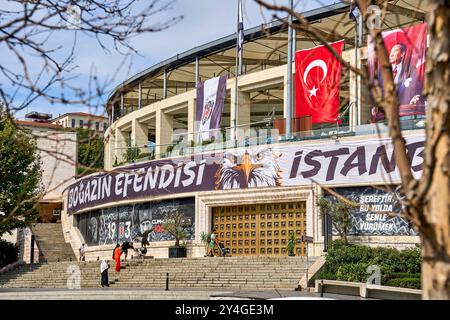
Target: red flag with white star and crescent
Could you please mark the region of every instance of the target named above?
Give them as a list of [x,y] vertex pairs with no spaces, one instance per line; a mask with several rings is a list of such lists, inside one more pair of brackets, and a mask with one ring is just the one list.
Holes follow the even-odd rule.
[[[295,62],[296,66],[295,81],[296,103],[296,117],[308,116],[312,116],[312,123],[326,123],[331,122],[336,123],[336,119],[339,114],[339,88],[341,65],[340,61],[324,46],[319,46],[311,49],[301,50],[296,52],[296,58]],[[342,56],[343,44],[343,40],[330,44],[339,55]]]

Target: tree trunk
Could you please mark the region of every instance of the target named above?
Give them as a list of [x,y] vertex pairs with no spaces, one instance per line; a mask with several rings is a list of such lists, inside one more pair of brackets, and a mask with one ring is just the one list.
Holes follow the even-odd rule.
[[424,153],[424,170],[419,185],[415,191],[415,198],[412,198],[413,208],[417,213],[420,220],[419,229],[422,238],[423,250],[422,279],[423,299],[450,299],[450,179],[449,175],[450,169],[450,104],[450,0],[432,0],[428,18],[430,42],[428,50],[426,91],[428,104],[427,109],[427,138]]
[[422,244],[423,246],[422,251],[423,255],[422,270],[422,295],[423,299],[429,299],[450,300],[450,269],[449,256],[443,252],[437,252],[436,248],[425,239],[423,239]]

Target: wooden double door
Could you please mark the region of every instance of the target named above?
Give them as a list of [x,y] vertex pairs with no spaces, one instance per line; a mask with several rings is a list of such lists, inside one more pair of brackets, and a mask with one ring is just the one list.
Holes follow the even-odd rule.
[[225,247],[229,248],[231,256],[286,256],[288,240],[291,233],[295,234],[296,241],[295,250],[295,256],[306,255],[306,246],[301,241],[302,234],[306,234],[306,202],[289,202],[287,203],[255,204],[234,206],[218,207],[213,207],[213,226],[216,230],[219,242],[223,243]]

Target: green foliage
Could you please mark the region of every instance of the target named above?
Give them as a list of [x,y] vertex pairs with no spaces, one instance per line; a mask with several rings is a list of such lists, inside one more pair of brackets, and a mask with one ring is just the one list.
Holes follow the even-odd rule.
[[208,253],[208,249],[211,237],[211,233],[210,232],[204,233],[206,232],[202,232],[200,235],[200,239],[202,244],[204,245],[206,253],[207,251]]
[[317,279],[337,280],[337,275],[334,273],[330,272],[326,270],[322,270],[316,275],[314,280]]
[[350,213],[352,206],[346,203],[340,202],[336,202],[329,200],[322,196],[318,199],[317,204],[320,208],[323,216],[326,214],[330,216],[332,220],[332,224],[339,234],[342,240],[346,243],[348,243],[347,236],[348,232],[352,225],[352,221]]
[[141,151],[140,150],[138,147],[130,147],[132,148],[127,148],[125,155],[126,162],[135,162],[139,157]]
[[172,152],[174,148],[174,145],[169,145],[168,147],[167,145],[166,152],[168,153]]
[[215,138],[213,137],[210,139],[202,140],[201,145],[207,145],[215,142]]
[[23,228],[36,220],[37,212],[35,205],[42,193],[43,189],[41,182],[42,173],[35,139],[29,132],[24,129],[18,128],[0,111],[0,213],[0,236],[6,232],[19,228]]
[[77,172],[77,178],[80,178],[84,176],[92,174],[98,172],[99,172],[103,169],[91,168],[78,167],[76,168]]
[[[104,145],[103,138],[95,131],[84,128],[77,129],[78,151],[78,163],[83,166],[89,168],[95,169],[99,169],[103,168],[104,156]],[[87,170],[81,171],[83,172]]]
[[401,272],[397,272],[392,274],[392,278],[398,279],[399,278],[421,278],[421,273],[415,273]]
[[18,259],[18,255],[19,251],[18,247],[9,242],[6,241],[2,239],[0,239],[0,268],[1,268],[9,264],[16,262]]
[[401,269],[409,273],[416,273],[420,274],[421,270],[421,263],[422,259],[421,250],[418,248],[413,248],[409,249],[406,249],[400,252],[400,264],[402,265]]
[[295,256],[295,248],[296,238],[294,233],[292,231],[289,236],[286,249],[289,256]]
[[141,159],[148,158],[150,160],[154,158],[154,153],[144,152],[145,153],[140,153],[137,158],[137,159]]
[[341,240],[339,241],[334,241],[326,257],[326,262],[324,266],[317,276],[318,279],[325,279],[346,281],[359,282],[366,282],[369,275],[367,272],[369,266],[375,265],[379,267],[381,272],[381,284],[386,285],[390,283],[408,286],[416,286],[417,280],[412,284],[407,283],[409,280],[396,280],[398,279],[405,279],[416,278],[420,280],[421,252],[419,248],[413,248],[400,251],[394,248],[385,248],[381,247],[373,248],[361,245],[347,244]]
[[216,142],[216,138],[213,136],[212,138],[203,140],[202,141],[198,143],[192,140],[189,141],[188,144],[191,147],[203,146],[208,145],[212,143]]
[[204,233],[206,232],[202,232],[200,235],[200,237],[201,243],[205,245],[206,246],[208,246],[211,238],[211,234],[210,232]]
[[185,223],[186,219],[186,218],[183,212],[179,211],[175,211],[166,215],[164,224],[163,225],[163,230],[171,234],[175,239],[175,246],[173,247],[179,247],[180,245],[180,240],[184,240],[186,237],[186,233],[184,229],[186,225]]
[[414,278],[396,278],[388,280],[385,284],[386,286],[399,287],[415,289],[421,289],[421,280],[420,278],[416,278],[412,277]]

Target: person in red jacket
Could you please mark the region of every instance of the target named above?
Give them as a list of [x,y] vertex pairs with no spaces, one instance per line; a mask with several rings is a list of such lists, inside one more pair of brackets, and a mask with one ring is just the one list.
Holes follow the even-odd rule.
[[115,268],[116,272],[119,272],[120,270],[120,260],[122,252],[122,251],[119,244],[117,244],[114,250],[113,257],[113,258],[115,261]]

